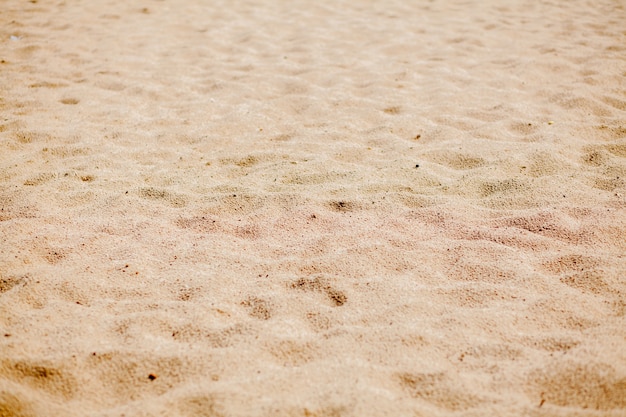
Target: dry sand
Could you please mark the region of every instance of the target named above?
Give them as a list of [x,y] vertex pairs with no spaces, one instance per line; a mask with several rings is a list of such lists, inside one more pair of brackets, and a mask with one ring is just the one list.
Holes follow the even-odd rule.
[[622,416],[626,415],[626,8],[624,1],[146,1],[2,1],[0,28],[0,416]]

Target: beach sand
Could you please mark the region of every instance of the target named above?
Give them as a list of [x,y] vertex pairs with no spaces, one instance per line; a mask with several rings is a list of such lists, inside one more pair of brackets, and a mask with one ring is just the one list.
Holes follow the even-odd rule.
[[625,416],[626,409],[626,5],[621,1],[239,1],[3,1],[0,25],[0,416]]

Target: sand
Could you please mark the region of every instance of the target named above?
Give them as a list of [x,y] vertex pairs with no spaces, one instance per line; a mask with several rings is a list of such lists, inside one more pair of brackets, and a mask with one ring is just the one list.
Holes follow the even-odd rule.
[[0,25],[0,416],[626,416],[626,5],[620,1],[222,1],[3,1]]

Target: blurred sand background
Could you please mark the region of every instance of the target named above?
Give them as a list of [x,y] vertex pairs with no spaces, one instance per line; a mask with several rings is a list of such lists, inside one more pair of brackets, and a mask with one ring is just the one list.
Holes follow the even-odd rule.
[[1,1],[0,25],[0,416],[625,416],[626,400],[626,4],[621,1],[364,1]]

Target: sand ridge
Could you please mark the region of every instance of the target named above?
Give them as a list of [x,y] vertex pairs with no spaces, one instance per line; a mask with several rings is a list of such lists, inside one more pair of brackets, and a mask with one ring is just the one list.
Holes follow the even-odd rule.
[[0,416],[90,415],[289,416],[447,415],[619,416],[626,410],[626,160],[625,7],[618,1],[583,2],[463,1],[421,2],[175,2],[25,2],[6,0],[0,23]]

